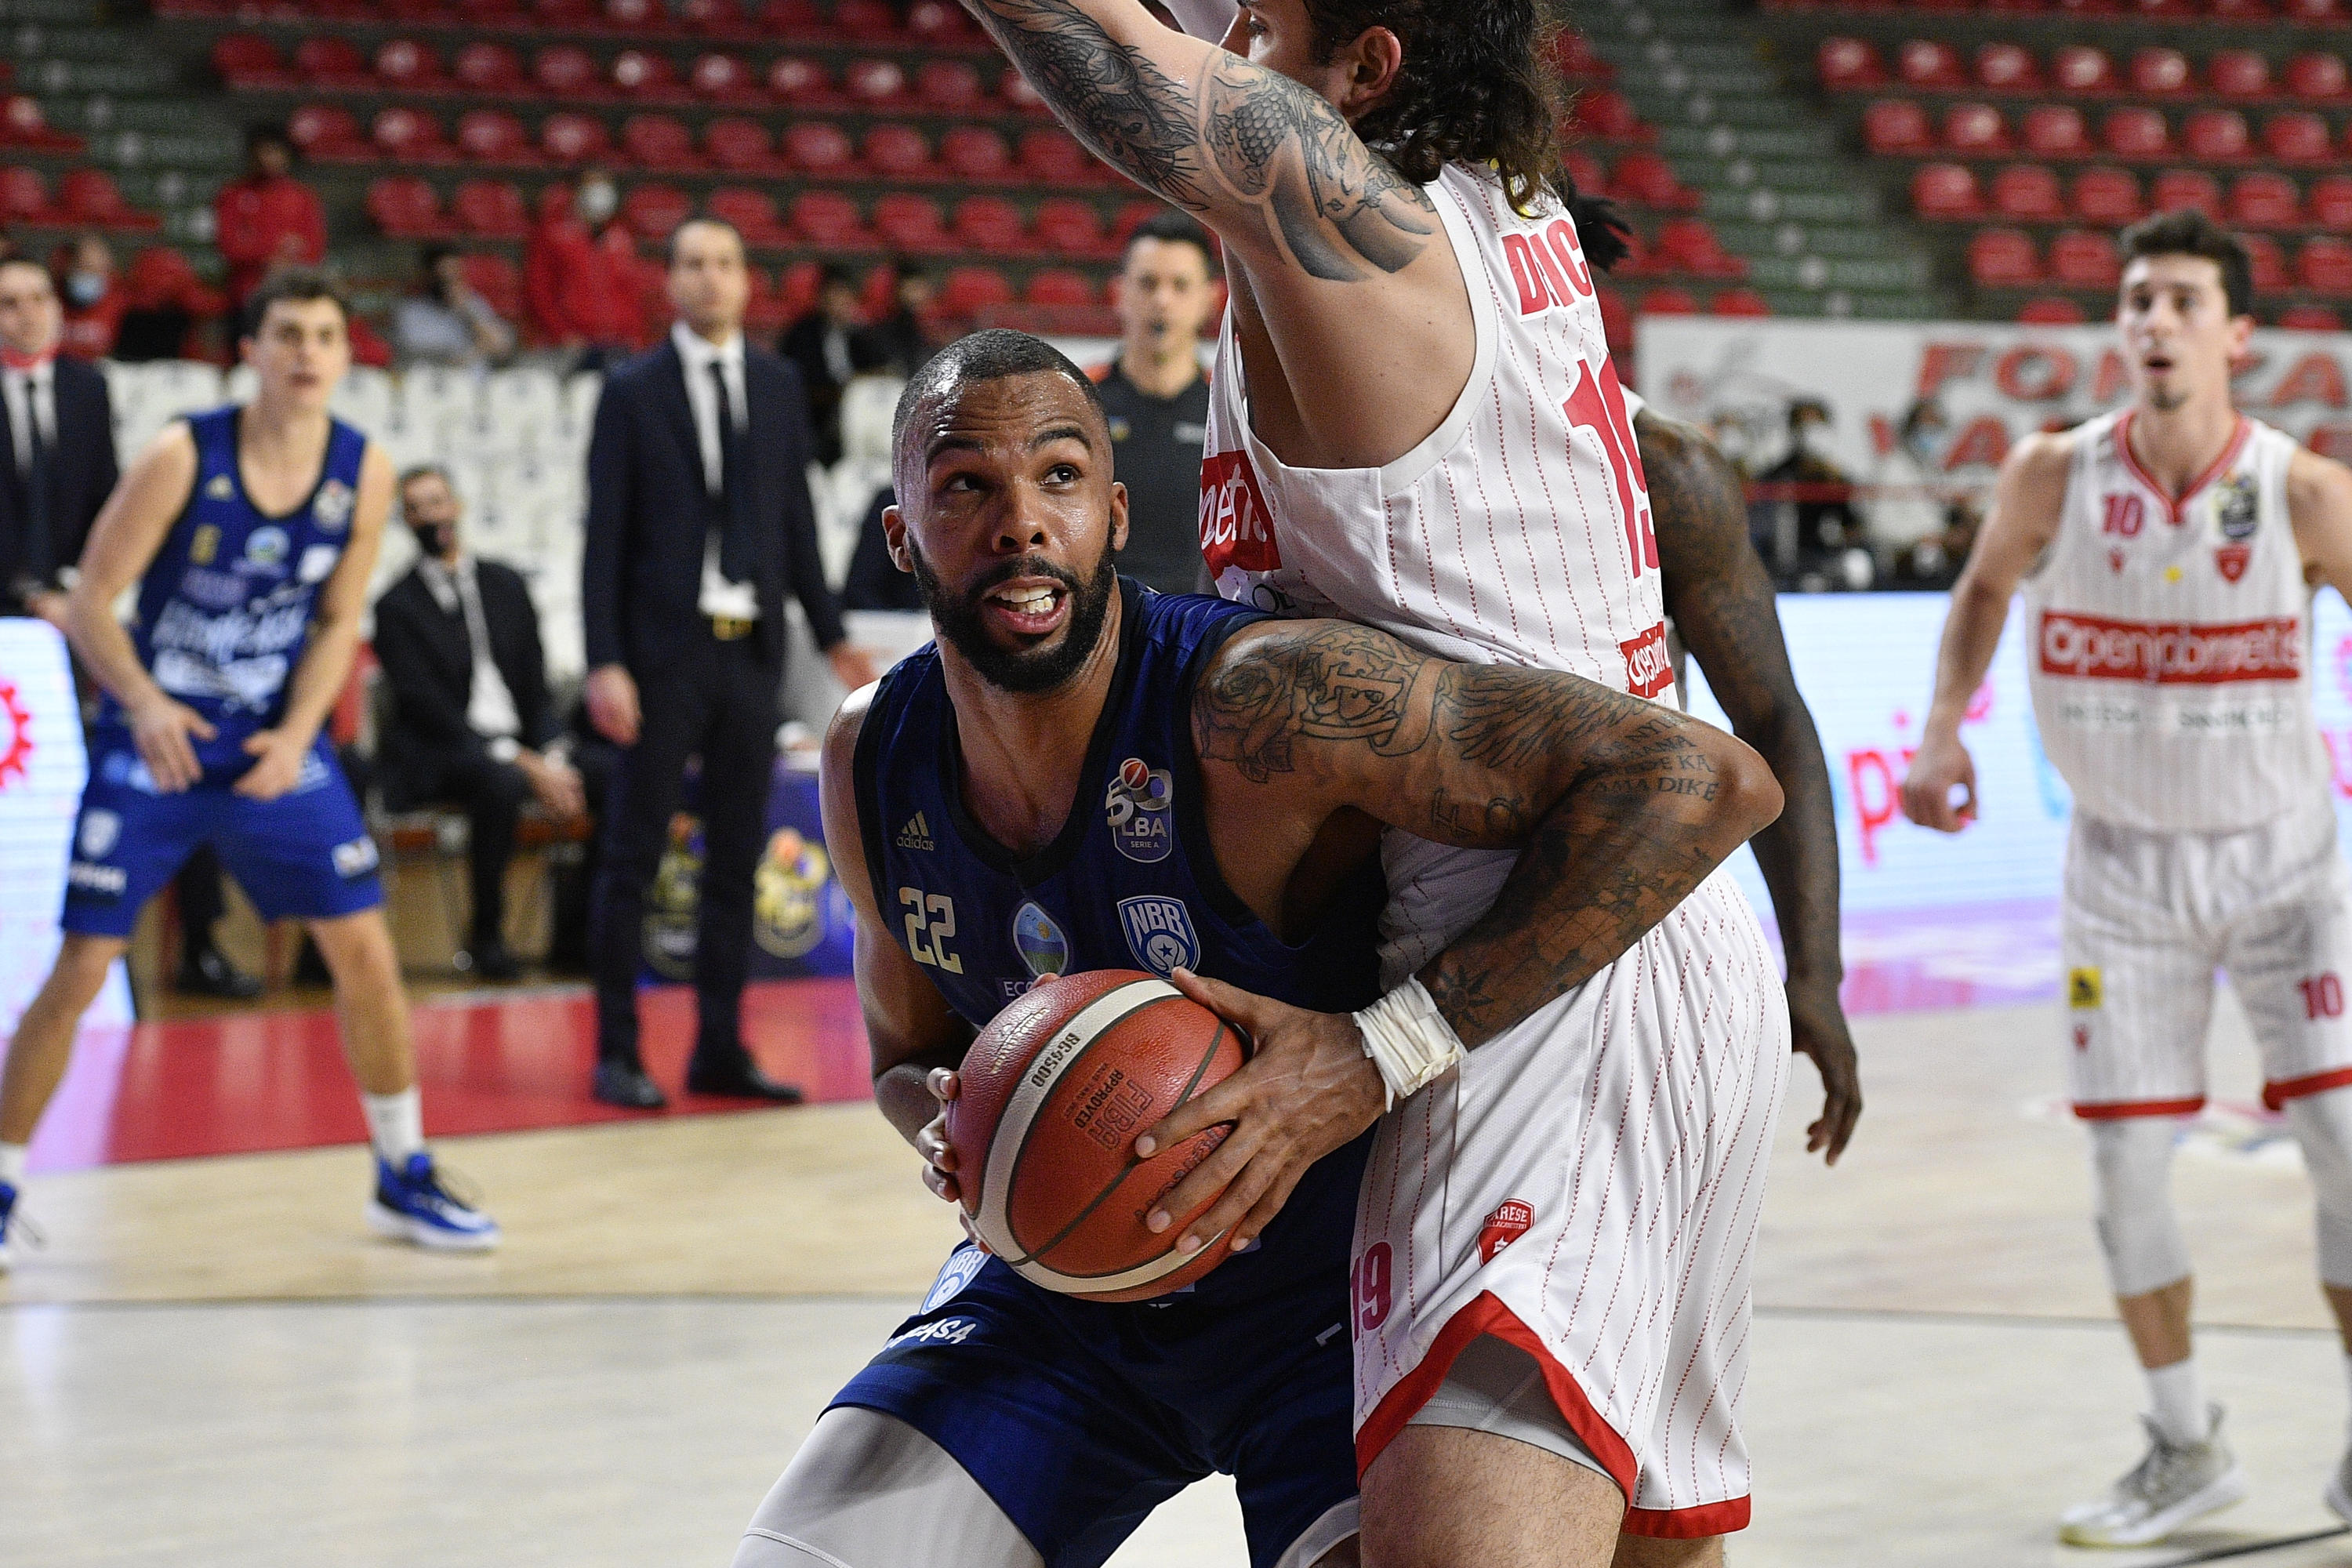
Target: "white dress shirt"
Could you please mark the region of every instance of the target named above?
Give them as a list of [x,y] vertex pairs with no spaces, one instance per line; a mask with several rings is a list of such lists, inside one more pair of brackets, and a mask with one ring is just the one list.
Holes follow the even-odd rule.
[[[680,321],[673,325],[672,341],[680,355],[709,492],[717,494],[722,486],[723,458],[719,425],[718,396],[712,384],[710,365],[717,363],[725,380],[736,433],[740,436],[749,428],[743,338],[739,331],[716,345]],[[720,542],[715,531],[707,541],[698,609],[707,616],[746,621],[758,619],[760,612],[755,584],[728,580],[719,570]]]
[[444,613],[462,611],[472,651],[472,672],[467,719],[468,728],[488,742],[491,755],[499,762],[511,762],[520,752],[520,720],[513,697],[494,660],[478,589],[478,575],[473,557],[462,555],[454,572],[439,561],[428,557],[419,561],[419,574]]
[[19,474],[30,469],[34,421],[37,421],[41,436],[53,454],[57,448],[54,360],[45,361],[29,370],[0,369],[0,395],[5,395],[16,466]]

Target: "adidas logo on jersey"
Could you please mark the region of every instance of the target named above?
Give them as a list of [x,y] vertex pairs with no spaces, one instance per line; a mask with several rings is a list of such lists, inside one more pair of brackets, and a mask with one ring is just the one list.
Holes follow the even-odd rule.
[[919,812],[905,824],[896,838],[897,847],[903,849],[925,852],[931,852],[936,848],[924,814]]

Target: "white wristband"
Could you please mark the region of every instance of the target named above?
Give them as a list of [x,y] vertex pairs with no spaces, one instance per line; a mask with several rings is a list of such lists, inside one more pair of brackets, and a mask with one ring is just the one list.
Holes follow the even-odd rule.
[[1368,1008],[1352,1015],[1363,1036],[1365,1055],[1379,1069],[1387,1090],[1389,1110],[1450,1070],[1464,1057],[1465,1048],[1418,978],[1410,978]]

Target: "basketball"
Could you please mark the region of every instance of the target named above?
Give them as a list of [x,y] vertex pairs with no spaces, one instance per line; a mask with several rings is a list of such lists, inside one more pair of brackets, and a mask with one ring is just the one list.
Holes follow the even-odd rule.
[[1133,1155],[1134,1140],[1181,1105],[1226,1078],[1246,1060],[1247,1037],[1162,980],[1136,971],[1098,971],[1044,981],[1000,1012],[973,1042],[961,1068],[961,1094],[948,1106],[947,1125],[966,1212],[983,1244],[1033,1283],[1059,1293],[1106,1302],[1138,1301],[1164,1294],[1204,1277],[1228,1252],[1213,1244],[1187,1258],[1172,1250],[1186,1226],[1209,1205],[1180,1215],[1158,1236],[1143,1224],[1155,1204],[1218,1147],[1230,1129],[1221,1124],[1140,1162]]

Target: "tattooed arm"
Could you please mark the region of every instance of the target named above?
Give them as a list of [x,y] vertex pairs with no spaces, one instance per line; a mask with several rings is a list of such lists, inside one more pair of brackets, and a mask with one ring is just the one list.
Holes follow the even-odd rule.
[[1659,542],[1666,608],[1740,738],[1761,753],[1780,785],[1787,804],[1781,816],[1752,840],[1782,937],[1794,1048],[1812,1058],[1824,1082],[1825,1110],[1809,1130],[1809,1149],[1836,1163],[1862,1110],[1854,1049],[1840,1003],[1840,873],[1830,774],[1811,717],[1794,682],[1769,579],[1748,538],[1744,489],[1737,470],[1699,430],[1644,409],[1635,426]]

